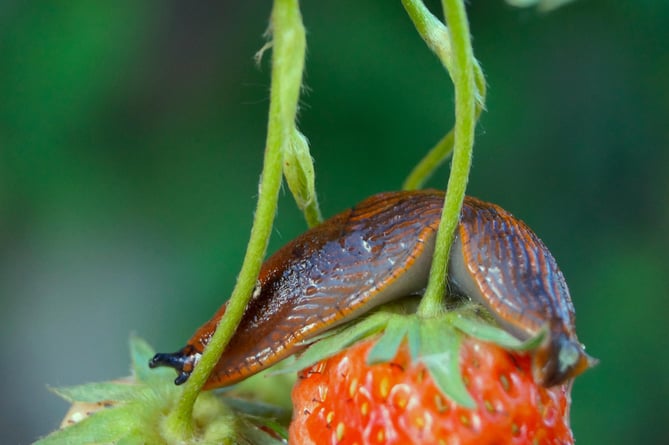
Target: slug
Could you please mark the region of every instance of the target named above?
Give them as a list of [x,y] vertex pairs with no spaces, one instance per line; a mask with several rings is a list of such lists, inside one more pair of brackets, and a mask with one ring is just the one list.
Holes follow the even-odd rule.
[[[250,302],[236,331],[208,380],[204,389],[228,386],[256,373],[305,348],[309,340],[323,332],[361,315],[386,302],[411,295],[421,295],[426,286],[445,194],[437,191],[403,191],[377,194],[300,235],[269,257],[263,265]],[[535,379],[545,386],[560,384],[576,376],[595,363],[586,353],[576,337],[574,307],[564,278],[550,252],[529,227],[498,206],[466,196],[449,260],[448,280],[451,291],[468,297],[486,307],[503,328],[521,340],[529,339],[545,328],[548,335],[533,354],[533,371]],[[227,308],[224,304],[211,319],[196,331],[185,347],[175,353],[158,353],[150,362],[150,367],[169,366],[178,370],[177,385],[186,382]]]

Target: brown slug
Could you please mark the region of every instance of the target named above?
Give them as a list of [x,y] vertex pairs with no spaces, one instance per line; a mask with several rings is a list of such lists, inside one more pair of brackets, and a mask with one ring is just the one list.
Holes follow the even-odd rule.
[[[280,249],[263,264],[252,298],[235,333],[205,385],[205,390],[230,385],[258,372],[305,348],[308,340],[321,333],[389,301],[407,296],[422,294],[426,286],[445,194],[437,191],[403,191],[377,194],[307,231]],[[565,280],[550,252],[529,227],[498,206],[466,196],[450,256],[448,278],[450,289],[484,305],[504,329],[522,340],[532,337],[546,327],[548,336],[533,355],[533,369],[536,380],[546,386],[560,384],[582,372],[594,363],[576,338],[574,310]],[[150,362],[150,367],[169,366],[180,372],[174,383],[181,384],[187,380],[225,311],[224,304],[211,320],[198,329],[186,346],[176,353],[158,353]]]

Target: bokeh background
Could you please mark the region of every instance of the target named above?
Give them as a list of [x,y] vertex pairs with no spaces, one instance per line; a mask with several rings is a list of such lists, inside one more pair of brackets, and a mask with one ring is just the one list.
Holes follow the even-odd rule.
[[[0,2],[0,331],[2,335],[0,442],[25,445],[56,427],[67,406],[46,388],[108,379],[128,374],[127,337],[136,332],[160,350],[176,350],[228,295],[239,268],[251,224],[264,145],[269,83],[269,57],[256,67],[252,56],[262,46],[272,2],[117,0],[113,2]],[[501,0],[474,0],[468,4],[476,54],[487,75],[490,96],[478,130],[469,194],[498,203],[529,223],[551,248],[568,280],[577,310],[580,338],[602,364],[576,381],[571,421],[579,444],[669,443],[668,279],[669,167],[669,2],[654,0],[580,0],[550,14],[512,8]],[[376,192],[398,188],[411,166],[452,125],[452,88],[443,69],[415,33],[398,0],[303,1],[309,48],[300,126],[311,142],[323,212],[328,216]],[[270,252],[306,228],[286,189],[282,195]],[[444,167],[429,185],[444,188],[447,171]]]

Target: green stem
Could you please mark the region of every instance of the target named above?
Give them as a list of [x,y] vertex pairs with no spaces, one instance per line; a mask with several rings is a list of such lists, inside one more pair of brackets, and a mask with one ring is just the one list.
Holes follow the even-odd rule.
[[421,188],[427,180],[431,177],[434,172],[447,158],[453,152],[454,134],[453,128],[428,152],[414,168],[406,179],[402,187],[405,190],[416,190]]
[[306,206],[303,212],[305,216],[305,220],[310,228],[316,226],[322,222],[322,216],[317,199],[315,197],[310,204]]
[[451,41],[448,28],[426,8],[422,0],[402,0],[403,5],[419,34],[428,46],[437,56],[449,73],[452,74],[452,52]]
[[452,163],[440,225],[436,237],[435,251],[430,271],[428,286],[418,309],[418,314],[422,316],[431,316],[442,311],[449,253],[459,218],[470,170],[476,120],[477,85],[475,79],[476,70],[465,7],[462,0],[441,0],[449,33],[452,51],[452,64],[450,73],[453,80],[455,91],[455,108],[454,149]]
[[[447,27],[426,8],[421,0],[402,0],[403,5],[419,34],[439,59],[450,75],[453,67],[451,41]],[[434,172],[448,157],[453,152],[454,130],[450,130],[425,156],[414,168],[407,177],[403,185],[403,189],[412,190],[421,188]],[[477,121],[484,107],[486,88],[484,75],[478,63],[474,59],[475,67],[475,79],[477,91],[477,98],[476,117]]]
[[305,37],[299,7],[298,0],[275,0],[271,18],[273,40],[272,73],[268,130],[262,175],[260,180],[258,201],[248,246],[238,278],[225,313],[201,358],[183,389],[182,396],[166,420],[167,434],[181,442],[193,436],[192,412],[195,401],[239,323],[249,300],[264,258],[276,210],[282,176],[282,165],[283,147],[291,140],[302,76],[302,64],[296,57],[295,47],[304,46]]

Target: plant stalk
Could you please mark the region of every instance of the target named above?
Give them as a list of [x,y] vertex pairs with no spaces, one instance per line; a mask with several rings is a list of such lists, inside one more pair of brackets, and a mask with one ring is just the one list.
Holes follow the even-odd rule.
[[[444,24],[427,9],[421,0],[402,0],[403,5],[420,36],[439,59],[450,75],[453,67],[451,41],[448,29]],[[454,131],[452,128],[423,158],[413,169],[405,180],[402,187],[405,190],[413,190],[421,188],[433,174],[436,169],[452,154],[454,139]],[[485,79],[480,65],[475,59],[475,79],[477,90],[476,120],[484,108],[486,89]]]
[[451,44],[451,67],[450,74],[454,84],[455,94],[455,117],[453,158],[440,225],[436,237],[434,254],[427,288],[418,309],[418,315],[426,317],[433,316],[443,311],[443,300],[446,289],[447,268],[450,249],[458,223],[463,202],[471,164],[476,118],[477,87],[476,82],[476,63],[473,55],[465,6],[463,0],[442,0],[442,4]]
[[305,35],[298,0],[275,0],[271,16],[271,27],[273,39],[271,86],[268,128],[263,167],[259,185],[259,195],[248,246],[236,284],[230,297],[227,309],[196,367],[184,387],[181,397],[166,419],[165,426],[169,435],[183,442],[194,436],[192,417],[194,403],[236,329],[251,296],[264,258],[276,210],[282,178],[282,163],[284,147],[288,144],[292,135],[302,78]]

